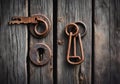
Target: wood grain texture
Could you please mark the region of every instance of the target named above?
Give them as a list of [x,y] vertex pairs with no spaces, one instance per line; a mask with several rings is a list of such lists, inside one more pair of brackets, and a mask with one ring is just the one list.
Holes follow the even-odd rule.
[[[91,55],[92,49],[91,51],[92,45],[91,47],[92,43],[91,44],[92,40],[92,22],[91,21],[92,17],[92,1],[90,0],[58,0],[58,22],[57,31],[58,43],[58,47],[57,52],[58,50],[57,59],[57,78],[58,84],[91,84]],[[66,25],[72,22],[76,22],[77,21],[82,21],[86,24],[87,28],[87,35],[82,39],[84,52],[85,54],[85,61],[80,65],[71,65],[67,63],[66,58],[67,49],[68,43],[68,36],[65,35],[64,29]],[[76,54],[80,54],[79,49],[79,45],[77,42],[77,49],[78,53]]]
[[120,79],[120,66],[119,68],[120,62],[120,55],[119,51],[120,47],[120,24],[119,26],[120,18],[120,7],[119,9],[120,1],[118,0],[95,0],[95,24],[94,22],[95,30],[95,71],[94,69],[95,73],[94,82],[96,84],[119,84],[120,82],[119,77]]
[[0,0],[0,84],[27,84],[27,71],[26,66],[27,48],[27,27],[24,25],[8,25],[8,21],[10,21],[11,17],[14,16],[27,16],[27,9],[26,4],[27,4],[25,0]]
[[[52,51],[53,49],[53,30],[52,25],[53,21],[52,23],[53,17],[53,1],[51,0],[30,0],[30,15],[37,14],[42,14],[46,16],[47,16],[47,19],[48,17],[51,23],[51,29],[49,33],[46,37],[39,39],[37,39],[30,34],[30,47],[34,46],[35,43],[41,43],[41,42],[46,44],[50,47],[52,52],[54,51]],[[32,65],[34,64],[30,62],[30,84],[53,84],[53,64],[52,60],[53,62],[53,57],[51,57],[51,59],[47,65],[43,66],[38,66]]]

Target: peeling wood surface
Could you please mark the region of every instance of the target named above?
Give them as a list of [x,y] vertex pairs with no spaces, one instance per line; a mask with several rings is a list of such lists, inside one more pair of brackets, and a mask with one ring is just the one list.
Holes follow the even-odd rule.
[[27,5],[26,7],[27,2],[24,0],[0,0],[0,84],[27,84],[27,70],[26,65],[27,49],[27,41],[28,43],[27,37],[28,39],[27,32],[27,26],[23,25],[8,25],[8,21],[10,21],[11,17],[14,16],[27,16],[28,12],[27,11]]
[[[58,39],[57,37],[58,43],[58,47],[57,52],[58,50],[57,59],[57,80],[58,84],[91,84],[91,57],[92,49],[91,51],[92,45],[91,47],[92,37],[92,21],[91,23],[92,15],[92,5],[91,0],[58,0],[58,20],[57,33]],[[85,55],[85,62],[80,65],[71,65],[67,63],[66,59],[66,55],[68,43],[68,36],[65,35],[64,29],[66,25],[72,22],[80,21],[80,20],[84,22],[86,24],[87,28],[87,35],[82,39]],[[77,47],[77,50],[79,50],[79,47]],[[77,45],[79,46],[78,42]],[[79,53],[78,53],[76,54],[81,54]]]
[[[39,39],[38,39],[34,37],[30,34],[30,47],[34,46],[35,43],[44,43],[48,45],[51,49],[52,53],[53,51],[53,26],[52,28],[53,21],[52,23],[53,17],[53,1],[51,0],[30,0],[30,16],[32,16],[34,14],[42,14],[46,16],[47,16],[47,19],[48,17],[51,23],[51,29],[47,36],[43,38]],[[48,64],[47,64],[44,66],[38,66],[32,65],[34,64],[30,62],[30,77],[29,81],[30,79],[30,84],[53,84],[53,62],[52,64],[53,60],[53,57],[51,57],[51,59]]]
[[97,84],[119,84],[120,82],[119,77],[120,79],[120,67],[119,69],[120,61],[120,52],[119,54],[120,46],[120,24],[119,26],[120,18],[120,7],[119,9],[120,1],[118,0],[95,0],[95,20],[94,24],[95,28],[95,63],[95,67],[94,72],[95,70],[94,83]]

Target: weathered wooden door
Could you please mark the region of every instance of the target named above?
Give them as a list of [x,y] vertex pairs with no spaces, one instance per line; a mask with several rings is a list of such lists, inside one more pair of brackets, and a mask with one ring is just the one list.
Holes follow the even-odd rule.
[[[120,24],[119,26],[120,18],[120,0],[0,0],[0,84],[120,84],[120,55],[119,51],[120,47]],[[82,21],[86,24],[87,28],[87,32],[86,36],[82,39],[84,52],[85,54],[85,59],[83,63],[79,65],[70,65],[66,60],[66,55],[68,43],[68,38],[65,34],[64,29],[66,25],[72,22],[76,22],[78,21]],[[29,30],[30,29],[30,25],[8,25],[8,20],[9,22],[12,16],[31,16],[35,14],[42,14],[48,17],[51,23],[51,29],[49,33],[46,37],[39,39],[33,37]],[[43,66],[37,66],[32,63],[29,57],[29,52],[31,47],[37,43],[44,43],[48,45],[52,51],[52,55],[51,59],[47,65]]]

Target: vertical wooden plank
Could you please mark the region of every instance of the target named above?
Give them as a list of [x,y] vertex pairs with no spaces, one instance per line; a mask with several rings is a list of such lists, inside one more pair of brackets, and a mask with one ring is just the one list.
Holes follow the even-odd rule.
[[[92,26],[91,22],[92,16],[92,1],[90,0],[58,0],[58,24],[57,28],[58,44],[57,65],[57,72],[58,84],[80,84],[84,83],[87,84],[91,84],[91,56],[92,48],[91,50],[92,40]],[[71,22],[73,22],[80,21],[80,20],[84,22],[86,24],[87,28],[87,34],[82,40],[84,49],[85,57],[85,62],[80,65],[71,65],[67,63],[66,59],[66,55],[68,43],[68,38],[65,34],[64,29],[67,24]],[[77,51],[79,48],[79,44],[77,47]]]
[[120,70],[119,66],[120,62],[120,55],[119,51],[120,43],[120,27],[119,23],[120,19],[120,7],[119,9],[120,1],[118,0],[95,0],[95,24],[94,22],[95,28],[95,75],[94,79],[95,84],[119,84],[120,82],[119,77],[120,79]]
[[110,46],[109,41],[109,0],[95,0],[95,21],[94,26],[95,24],[94,28],[95,26],[95,68],[94,72],[95,70],[95,74],[94,81],[95,79],[95,84],[109,84],[110,82],[110,59],[109,44]]
[[95,0],[95,21],[94,26],[95,24],[94,28],[95,26],[95,71],[94,69],[95,73],[95,78],[94,76],[95,80],[94,78],[95,81],[95,84],[109,84],[110,82],[110,61],[111,57],[110,59],[109,44],[110,46],[109,41],[109,26],[110,28],[109,23],[109,0]]
[[[39,43],[44,43],[48,45],[51,49],[52,52],[53,48],[53,34],[52,21],[53,17],[52,19],[53,15],[53,1],[51,0],[30,0],[30,15],[37,14],[43,14],[48,17],[51,23],[51,29],[47,36],[43,38],[39,39],[36,38],[31,35],[30,36],[30,47],[34,46],[34,44]],[[33,65],[30,61],[30,84],[52,84],[53,82],[53,65],[52,61],[53,57],[51,57],[51,59],[47,65],[43,66],[37,66]]]
[[111,72],[110,70],[111,74],[110,78],[111,80],[110,79],[111,83],[112,84],[120,84],[120,74],[119,76],[120,72],[120,66],[119,68],[120,64],[120,50],[119,52],[120,48],[120,0],[110,0],[110,13],[109,11],[110,15],[110,27],[109,25],[110,31],[110,41],[109,39],[110,43],[109,41],[110,45],[110,51],[111,59],[111,63],[110,68],[111,66]]
[[11,17],[14,16],[27,16],[28,12],[27,11],[27,0],[0,0],[0,84],[27,84],[27,69],[26,65],[27,49],[27,27],[22,25],[8,25],[8,21],[10,21]]

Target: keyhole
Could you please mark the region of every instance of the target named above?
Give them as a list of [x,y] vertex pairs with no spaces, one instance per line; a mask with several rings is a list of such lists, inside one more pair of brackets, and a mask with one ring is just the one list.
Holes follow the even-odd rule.
[[39,62],[43,60],[43,56],[44,52],[45,52],[43,48],[38,48],[37,52],[38,50],[38,60]]

